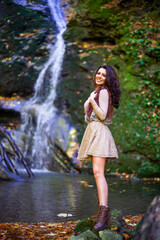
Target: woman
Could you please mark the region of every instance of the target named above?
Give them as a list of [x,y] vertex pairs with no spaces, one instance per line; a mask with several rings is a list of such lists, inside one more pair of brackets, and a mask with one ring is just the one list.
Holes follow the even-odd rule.
[[110,218],[110,213],[108,205],[108,185],[105,178],[104,174],[105,164],[107,158],[112,159],[117,159],[118,155],[114,140],[110,131],[107,125],[111,124],[112,121],[113,107],[118,108],[121,91],[118,77],[115,71],[111,66],[107,65],[102,65],[104,66],[99,66],[95,73],[94,77],[93,82],[96,88],[90,95],[90,96],[84,105],[85,116],[85,120],[88,124],[83,137],[79,151],[78,158],[80,160],[92,160],[93,172],[96,183],[98,195],[99,205],[96,218],[97,222],[94,228],[97,231],[101,230],[105,228]]

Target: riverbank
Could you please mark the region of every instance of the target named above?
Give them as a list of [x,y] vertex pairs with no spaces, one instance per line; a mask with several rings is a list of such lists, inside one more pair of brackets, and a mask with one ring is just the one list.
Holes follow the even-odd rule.
[[[78,222],[78,220],[76,221],[66,221],[58,223],[49,223],[45,222],[35,223],[24,223],[20,222],[10,223],[0,223],[0,239],[2,240],[17,239],[15,240],[22,239],[28,239],[40,240],[44,239],[47,240],[51,239],[58,240],[62,240],[60,239],[66,240],[71,236],[74,234],[73,231]],[[126,224],[125,228],[131,230],[133,230],[137,224],[141,219],[144,215],[140,215],[134,216],[129,215],[122,218],[125,220]],[[123,232],[123,237],[125,240],[129,240],[130,238],[129,234],[125,233],[125,235]],[[112,229],[111,230],[111,231],[116,232],[116,230]]]

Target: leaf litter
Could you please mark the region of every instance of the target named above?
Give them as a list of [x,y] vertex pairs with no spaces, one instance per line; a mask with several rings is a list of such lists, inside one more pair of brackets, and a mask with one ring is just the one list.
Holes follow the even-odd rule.
[[[35,223],[24,223],[20,222],[12,223],[0,223],[0,239],[3,240],[23,240],[21,239],[30,240],[63,240],[61,239],[66,240],[71,236],[76,234],[73,231],[78,222],[78,220],[76,221],[71,221],[56,223],[49,223],[45,222]],[[129,215],[122,218],[126,221],[126,225],[125,227],[131,230],[133,230],[136,225],[141,219],[144,215],[133,216]],[[125,233],[124,235],[123,233],[123,239],[127,240],[131,239],[129,235]],[[115,229],[109,229],[112,230],[115,232]]]

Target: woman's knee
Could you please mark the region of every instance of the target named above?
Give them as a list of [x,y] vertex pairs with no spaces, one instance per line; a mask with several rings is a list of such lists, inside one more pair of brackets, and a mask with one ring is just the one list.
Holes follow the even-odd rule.
[[97,179],[104,176],[104,172],[105,164],[106,159],[104,158],[96,157],[92,157],[93,170],[94,178]]
[[95,179],[99,179],[100,177],[104,176],[104,173],[99,169],[94,169],[93,171],[94,177]]

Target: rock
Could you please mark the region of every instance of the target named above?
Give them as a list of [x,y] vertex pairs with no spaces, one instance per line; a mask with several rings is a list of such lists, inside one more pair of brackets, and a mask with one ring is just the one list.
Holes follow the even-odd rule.
[[[42,66],[48,58],[49,50],[49,44],[53,41],[52,36],[54,36],[54,27],[52,21],[50,21],[51,15],[46,3],[44,1],[40,1],[42,7],[38,9],[33,7],[32,3],[32,9],[26,6],[22,6],[17,4],[10,0],[5,1],[0,1],[0,7],[1,11],[0,18],[0,26],[1,24],[0,33],[1,36],[0,43],[0,95],[5,96],[11,96],[16,92],[19,96],[26,97],[31,96],[34,91],[34,85],[39,73]],[[44,8],[48,12],[44,13]],[[31,4],[26,4],[29,5],[31,8]]]
[[98,240],[100,239],[96,236],[98,235],[96,235],[92,232],[89,230],[86,231],[82,233],[78,236],[73,236],[67,239],[70,240],[75,240],[79,239],[88,240],[95,240],[93,239],[97,240],[98,238]]
[[70,172],[74,172],[75,170],[79,172],[80,170],[79,165],[80,167],[80,163],[77,159],[77,155],[79,147],[79,145],[77,139],[77,134],[76,130],[73,126],[68,118],[68,114],[59,114],[61,115],[57,115],[56,120],[57,122],[54,136],[52,140],[55,146],[55,150],[53,154],[54,158],[53,159],[48,167],[49,170],[53,170],[54,171],[59,169],[59,162],[61,166],[65,166],[62,168],[65,172],[66,167]]
[[[82,239],[84,236],[87,237],[89,236],[90,237],[90,233],[92,233],[93,235],[93,232],[91,232],[93,229],[94,224],[95,226],[95,221],[91,221],[87,218],[80,221],[79,222],[74,229],[75,234],[76,233],[80,232],[81,233],[78,237],[72,236],[73,237],[68,239],[72,240],[77,239]],[[111,213],[111,224],[107,226],[107,229],[113,228],[117,228],[117,230],[121,232],[125,224],[124,220],[122,219],[122,215],[121,211],[116,210],[112,210]],[[120,240],[123,238],[118,234],[117,234],[105,229],[106,230],[100,231],[99,232],[99,237],[103,240]],[[87,238],[83,238],[84,239],[99,239],[99,238]],[[93,236],[95,235],[97,237],[95,234]],[[80,238],[78,238],[79,236]]]
[[78,236],[72,236],[66,240],[78,240],[76,239],[83,240],[100,240],[97,235],[96,235],[92,232],[89,230],[86,231],[82,233]]
[[86,231],[87,230],[92,230],[94,225],[95,225],[95,221],[91,221],[87,219],[89,218],[84,219],[80,220],[74,229],[75,234],[76,232],[80,232],[81,233]]
[[[114,228],[118,228],[116,229],[120,232],[122,232],[125,225],[125,221],[122,218],[122,212],[118,210],[117,211],[116,209],[111,211],[111,224],[106,227],[107,229]],[[94,225],[95,225],[95,221],[91,221],[87,218],[85,219],[84,219],[80,221],[79,222],[74,229],[74,232],[81,232],[81,233],[87,230],[92,230]]]
[[105,231],[100,231],[99,234],[101,240],[122,240],[123,239],[122,236],[116,233],[112,232],[108,230],[103,230]]
[[138,231],[136,233],[134,240],[160,240],[160,196],[156,196],[151,203],[146,212],[139,225]]
[[125,222],[122,217],[123,217],[122,214],[123,213],[119,210],[114,209],[114,210],[111,211],[111,225],[110,223],[109,228],[116,228],[117,226],[117,230],[120,232],[122,232],[123,229],[125,225]]

